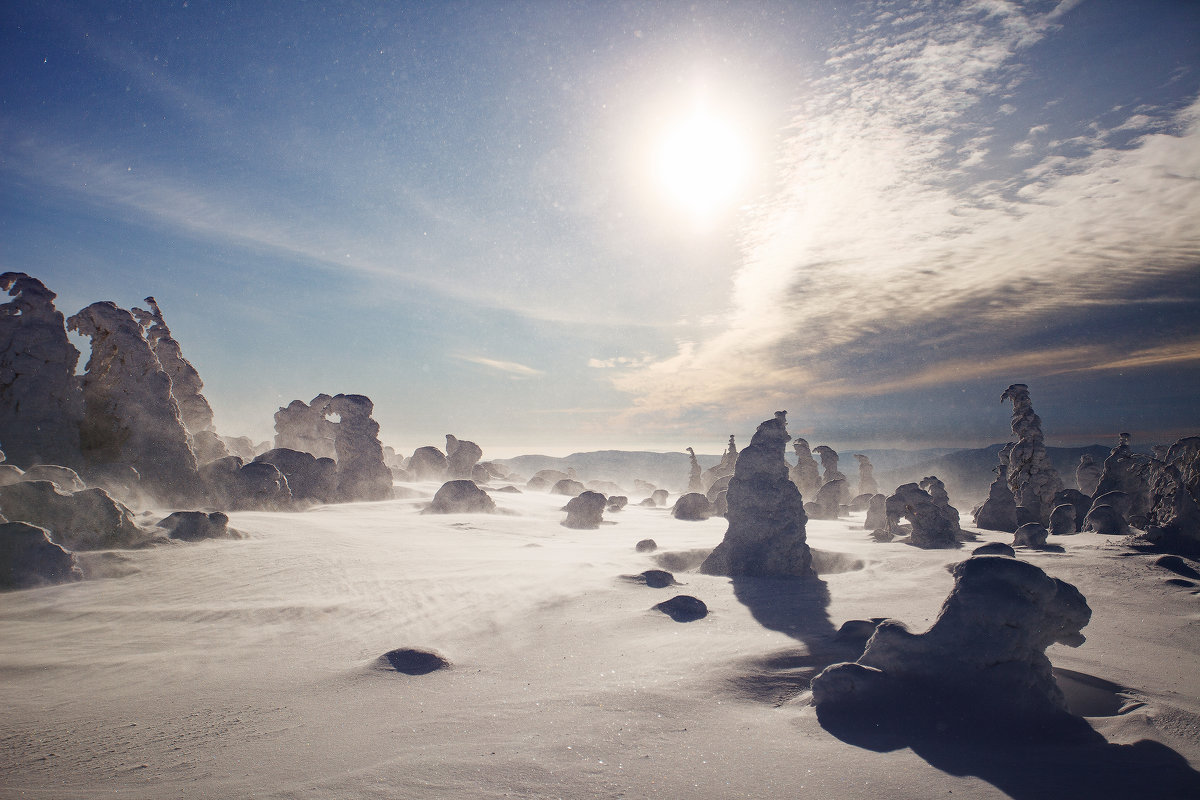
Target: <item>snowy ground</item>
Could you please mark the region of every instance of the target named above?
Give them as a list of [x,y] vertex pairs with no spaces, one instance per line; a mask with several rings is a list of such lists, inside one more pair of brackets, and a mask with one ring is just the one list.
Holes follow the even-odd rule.
[[[239,513],[230,516],[247,539],[94,554],[84,560],[93,578],[82,583],[0,595],[0,797],[406,798],[411,797],[715,798],[1144,797],[1200,796],[1200,590],[1109,539],[1090,534],[1056,539],[1066,552],[1018,554],[1083,590],[1094,613],[1081,648],[1052,647],[1054,665],[1081,674],[1065,686],[1103,739],[1090,745],[980,750],[929,743],[881,751],[840,740],[822,727],[807,700],[807,680],[828,663],[847,658],[830,636],[847,619],[891,616],[921,631],[933,621],[953,582],[945,566],[970,554],[874,543],[861,528],[861,516],[807,526],[823,574],[818,582],[732,581],[688,571],[722,538],[726,521],[676,522],[667,510],[628,507],[598,531],[575,531],[560,527],[562,496],[496,493],[503,515],[420,516],[420,499],[325,507],[299,514]],[[415,677],[380,668],[379,656],[400,646],[436,650],[453,663],[450,669]],[[680,624],[650,607],[680,592],[701,598],[712,612],[703,620]],[[665,566],[684,586],[655,590],[620,577]],[[657,553],[636,553],[635,542],[655,538]],[[983,541],[1011,541],[1011,535],[988,533]],[[418,485],[430,497],[437,485]]]

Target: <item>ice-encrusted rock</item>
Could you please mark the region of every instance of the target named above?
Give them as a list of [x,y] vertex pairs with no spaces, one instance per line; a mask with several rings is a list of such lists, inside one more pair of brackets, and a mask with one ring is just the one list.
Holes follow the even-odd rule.
[[611,495],[607,497],[606,510],[610,512],[618,512],[624,509],[628,504],[628,497],[623,495]]
[[469,479],[473,477],[474,468],[483,456],[483,450],[474,442],[458,439],[450,434],[446,434],[446,443],[447,473],[449,478],[462,478]]
[[568,514],[561,524],[566,527],[576,529],[592,529],[599,528],[603,520],[603,512],[608,501],[603,494],[586,490],[572,497],[562,509]]
[[199,464],[203,464],[229,454],[215,430],[212,408],[203,394],[203,382],[194,366],[184,357],[179,342],[174,339],[155,298],[151,296],[144,298],[150,309],[132,308],[132,314],[143,328],[145,338],[161,367],[171,380],[171,392],[178,406],[181,421],[192,438],[192,447]]
[[963,533],[960,524],[960,516],[958,510],[950,505],[948,493],[943,482],[935,476],[927,476],[918,483],[919,487],[928,493],[938,507],[943,517],[952,522],[955,531],[955,535],[961,537]]
[[87,469],[105,471],[129,466],[138,472],[141,490],[171,504],[182,504],[197,497],[198,476],[197,463],[189,435],[180,417],[179,408],[171,390],[171,379],[163,369],[131,313],[108,301],[93,303],[67,320],[70,329],[90,338],[91,352],[83,382],[85,414],[81,429],[81,445]]
[[1049,531],[1039,522],[1028,522],[1018,527],[1014,534],[1013,546],[1023,546],[1035,548],[1045,548]]
[[778,411],[773,418],[759,425],[749,446],[741,450],[727,494],[728,526],[723,540],[701,565],[701,572],[714,575],[769,577],[807,577],[812,575],[811,554],[806,541],[806,516],[800,491],[790,479],[785,450],[790,437],[786,429],[786,412]]
[[1053,502],[1055,511],[1060,505],[1068,505],[1073,508],[1074,532],[1081,530],[1083,520],[1092,504],[1091,497],[1076,489],[1064,489],[1054,495]]
[[[330,419],[329,403],[333,399],[329,394],[319,394],[309,403],[296,399],[287,406],[278,409],[274,416],[275,426],[274,449],[284,448],[308,453],[318,458],[337,458],[334,443],[336,435],[335,423]],[[248,456],[244,453],[236,453],[249,461],[255,456]]]
[[725,516],[728,511],[728,491],[724,490],[717,493],[715,497],[710,501],[712,505],[712,516]]
[[847,477],[838,468],[839,456],[837,452],[824,444],[812,451],[820,458],[823,471],[822,480],[822,487],[835,481],[841,481],[838,502],[839,506],[847,504],[852,496]]
[[979,720],[994,718],[1021,722],[1067,714],[1067,702],[1054,677],[1045,649],[1056,642],[1074,647],[1085,641],[1081,633],[1092,614],[1082,594],[1072,585],[1047,574],[1032,564],[1011,558],[987,555],[971,557],[953,567],[955,583],[932,627],[926,633],[911,634],[901,622],[890,620],[879,624],[857,663],[831,665],[812,680],[813,701],[820,713],[844,711],[886,711],[895,707],[924,710],[932,705],[955,709],[955,713]]
[[77,492],[87,488],[85,483],[75,471],[67,467],[45,464],[38,464],[30,467],[21,475],[21,480],[30,481],[44,480],[53,482],[61,489],[66,492]]
[[869,457],[863,454],[854,454],[854,458],[858,461],[859,473],[858,493],[873,495],[879,492],[878,484],[873,474],[873,466],[870,461]]
[[864,523],[864,529],[872,531],[886,528],[887,524],[886,505],[886,495],[882,494],[876,494],[871,497],[866,510],[866,517]]
[[1149,470],[1152,458],[1143,454],[1133,452],[1129,443],[1131,436],[1127,433],[1120,433],[1118,445],[1113,448],[1104,462],[1102,474],[1093,498],[1093,506],[1099,498],[1114,492],[1124,492],[1127,498],[1127,505],[1119,510],[1129,522],[1136,518],[1144,518],[1149,511],[1150,500]]
[[910,543],[926,549],[958,547],[961,530],[958,525],[957,512],[950,514],[947,509],[954,511],[949,506],[938,502],[930,494],[915,483],[908,483],[897,487],[896,492],[885,500],[885,511],[888,523],[887,530],[898,535],[900,518],[907,519],[911,525]]
[[7,485],[21,481],[24,475],[24,471],[14,465],[6,464],[0,464],[0,486]]
[[668,499],[669,495],[668,491],[664,489],[655,489],[651,494],[649,499],[651,499],[656,507],[664,507]]
[[705,495],[711,502],[715,502],[717,495],[727,492],[729,483],[733,475],[731,474],[719,478],[711,485]]
[[563,478],[555,483],[549,490],[551,494],[571,496],[572,497],[579,495],[586,491],[586,487],[578,481],[570,478]]
[[[735,441],[735,436],[731,434],[729,438],[727,448],[718,464],[705,471],[701,477],[705,493],[711,501],[715,494],[713,486],[724,479],[727,485],[727,478],[731,477],[734,471],[738,452]],[[724,490],[718,489],[717,492]]]
[[408,470],[417,481],[442,480],[448,473],[448,461],[440,449],[432,446],[424,446],[416,449],[408,462]]
[[1045,524],[1053,507],[1053,495],[1064,487],[1046,452],[1040,417],[1033,410],[1028,387],[1024,384],[1013,384],[1002,393],[1001,402],[1008,400],[1012,402],[1011,430],[1018,437],[1009,455],[1008,481],[1017,505],[1029,508]]
[[796,454],[797,462],[789,471],[789,477],[800,491],[803,497],[813,499],[821,486],[821,479],[818,465],[812,454],[807,440],[797,436],[793,443],[793,448]]
[[1200,501],[1200,436],[1190,436],[1179,439],[1169,446],[1163,462],[1175,466],[1179,473],[1179,477],[1184,487],[1193,498]]
[[652,539],[644,539],[638,541],[635,546],[636,552],[654,552],[658,547],[656,542]]
[[292,500],[302,502],[332,503],[338,500],[336,462],[330,457],[317,458],[310,453],[286,448],[276,448],[256,457],[253,461],[267,463],[275,466],[286,479]]
[[0,288],[13,298],[0,306],[0,438],[9,464],[22,469],[40,463],[60,464],[74,468],[83,467],[79,428],[85,414],[81,383],[75,373],[80,353],[69,343],[63,315],[53,306],[56,295],[35,278],[19,272],[5,272],[0,277]]
[[1090,497],[1096,493],[1102,474],[1102,466],[1096,463],[1092,455],[1086,453],[1081,456],[1075,472],[1078,490]]
[[1076,524],[1076,506],[1065,503],[1056,506],[1051,513],[1049,521],[1048,532],[1053,535],[1068,535],[1077,533]]
[[131,511],[100,488],[92,488],[77,492],[65,492],[49,481],[27,481],[0,487],[0,510],[8,520],[25,522],[49,530],[54,541],[70,550],[89,550],[140,547],[154,538],[137,525]]
[[1083,530],[1106,535],[1122,535],[1128,532],[1128,528],[1124,516],[1112,506],[1105,504],[1093,507],[1085,518]]
[[551,469],[544,469],[536,472],[533,477],[539,478],[545,482],[547,486],[552,486],[562,480],[574,480],[571,476],[561,470]]
[[688,521],[700,521],[709,519],[713,514],[712,504],[704,494],[697,492],[689,492],[679,496],[672,509],[672,518]]
[[253,461],[258,456],[272,449],[272,443],[267,441],[256,443],[247,436],[219,436],[219,438],[228,451],[229,455],[237,456],[245,462]]
[[166,530],[169,538],[182,541],[197,541],[220,538],[241,538],[237,532],[228,528],[229,517],[222,512],[176,511],[159,522],[157,526]]
[[844,479],[835,479],[822,485],[811,502],[805,504],[806,512],[811,519],[832,520],[839,518],[842,497],[847,493]]
[[690,467],[689,468],[689,477],[687,491],[689,493],[705,493],[705,487],[702,478],[702,470],[692,446],[686,449],[689,456]]
[[379,425],[372,417],[373,403],[367,396],[352,394],[338,394],[330,400],[328,408],[331,413],[340,416],[340,421],[335,424],[334,445],[336,456],[337,493],[342,502],[390,500],[393,496],[392,475],[384,462],[382,445],[378,437]]
[[1189,489],[1176,460],[1169,463],[1157,462],[1151,474],[1151,500],[1146,534],[1149,539],[1165,549],[1193,556],[1200,555],[1200,505]]
[[423,513],[443,514],[462,513],[493,513],[496,508],[495,503],[489,495],[470,479],[456,479],[444,483],[435,494],[430,506]]
[[987,530],[1014,532],[1018,526],[1015,497],[1008,483],[1007,475],[1009,463],[1009,455],[1015,443],[1009,442],[999,453],[1000,463],[995,469],[997,476],[990,486],[988,498],[973,510],[973,516],[975,527]]
[[683,623],[699,620],[708,615],[708,609],[704,602],[690,595],[678,595],[666,601],[656,604],[653,608],[671,617],[674,621]]
[[84,576],[78,566],[75,555],[51,539],[50,532],[44,528],[24,522],[0,522],[0,590],[14,590],[81,580]]

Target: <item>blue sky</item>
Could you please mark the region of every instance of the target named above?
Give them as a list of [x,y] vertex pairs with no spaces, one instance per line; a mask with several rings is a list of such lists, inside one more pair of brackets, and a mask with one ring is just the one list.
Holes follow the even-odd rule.
[[[729,432],[746,436],[777,408],[788,408],[792,433],[837,446],[983,444],[1006,439],[1008,416],[998,397],[1008,383],[1027,382],[1052,443],[1110,441],[1119,429],[1156,441],[1200,430],[1200,4],[1191,2],[735,3],[188,3],[8,3],[0,12],[0,268],[32,273],[57,292],[64,314],[104,298],[129,308],[151,293],[204,380],[221,432],[269,438],[275,408],[319,393],[358,392],[373,398],[384,441],[405,453],[450,433],[479,442],[487,455],[636,447],[720,452]],[[728,135],[677,174],[664,171],[682,123],[701,114]],[[718,191],[692,182],[726,166],[734,177]]]

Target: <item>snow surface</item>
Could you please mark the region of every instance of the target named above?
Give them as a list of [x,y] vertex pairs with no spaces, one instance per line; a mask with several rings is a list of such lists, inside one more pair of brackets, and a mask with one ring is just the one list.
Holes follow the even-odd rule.
[[[820,581],[724,578],[689,572],[724,536],[726,520],[679,521],[665,508],[626,507],[595,531],[562,528],[561,495],[493,493],[502,514],[420,516],[439,484],[425,483],[420,498],[321,507],[304,513],[233,513],[229,523],[249,538],[80,554],[89,581],[0,595],[0,797],[238,798],[559,797],[790,797],[839,798],[1196,796],[1200,749],[1200,588],[1096,533],[1054,538],[1064,553],[1018,550],[1018,556],[1079,587],[1094,611],[1081,648],[1050,647],[1053,664],[1079,674],[1060,682],[1108,743],[1082,746],[1013,743],[1012,748],[914,747],[875,749],[845,742],[823,729],[809,703],[807,680],[845,653],[832,647],[831,633],[847,620],[894,616],[916,633],[929,627],[954,582],[946,567],[971,553],[872,542],[861,517],[807,523]],[[452,663],[448,669],[412,676],[384,668],[378,657],[399,647],[434,651]],[[711,610],[703,620],[680,624],[651,608],[677,594],[695,595]],[[621,578],[655,568],[670,568],[681,585],[656,589]],[[660,545],[655,553],[636,553],[634,544],[651,537]],[[1011,534],[984,532],[980,541],[1011,541]]]

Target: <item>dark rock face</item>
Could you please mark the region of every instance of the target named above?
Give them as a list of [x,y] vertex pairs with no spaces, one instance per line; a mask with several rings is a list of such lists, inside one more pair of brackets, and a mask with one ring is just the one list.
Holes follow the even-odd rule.
[[53,540],[70,550],[87,550],[136,547],[147,543],[152,537],[135,524],[132,512],[101,489],[95,488],[73,493],[62,492],[53,483],[46,481],[30,481],[0,487],[0,509],[9,520],[27,522],[50,531]]
[[389,500],[393,498],[392,475],[384,461],[383,448],[378,436],[380,425],[372,418],[373,402],[363,395],[338,394],[329,401],[328,413],[339,415],[340,420],[336,425],[334,444],[336,455],[337,494],[342,502]]
[[431,504],[424,512],[438,514],[465,513],[493,513],[496,507],[491,497],[471,480],[459,479],[446,482],[436,492]]
[[579,481],[568,478],[564,478],[556,482],[550,489],[550,494],[569,496],[574,497],[579,495],[586,491],[585,487]]
[[712,501],[712,516],[725,516],[728,511],[728,493],[727,490],[718,493]]
[[474,468],[483,456],[483,450],[474,442],[456,439],[453,435],[446,434],[446,454],[448,474],[451,478],[472,478]]
[[56,295],[38,280],[23,273],[7,272],[0,275],[0,288],[14,299],[0,306],[0,438],[7,460],[16,467],[26,468],[39,463],[59,464],[80,469],[83,465],[80,438],[80,425],[84,417],[84,400],[80,382],[75,373],[80,353],[69,343],[63,315],[53,306]]
[[1093,507],[1085,517],[1083,529],[1105,535],[1123,535],[1127,533],[1128,529],[1123,516],[1111,506],[1106,504]]
[[658,547],[656,542],[652,539],[639,540],[634,549],[638,552],[654,552]]
[[786,429],[786,412],[781,412],[759,425],[749,446],[740,452],[727,495],[729,524],[723,540],[701,565],[701,571],[711,575],[778,577],[806,577],[812,575],[811,554],[806,542],[806,517],[800,491],[790,479],[784,452],[790,438]]
[[700,600],[690,595],[677,595],[669,600],[656,604],[653,608],[669,616],[676,622],[690,622],[704,618],[708,613],[707,605]]
[[1053,535],[1068,535],[1077,533],[1076,524],[1076,507],[1070,504],[1062,504],[1055,507],[1051,513],[1049,524],[1049,533]]
[[1002,394],[1001,401],[1010,400],[1013,406],[1011,422],[1012,432],[1018,437],[1009,455],[1008,481],[1017,505],[1022,505],[1032,510],[1038,521],[1045,523],[1053,506],[1053,495],[1063,488],[1061,479],[1047,456],[1040,418],[1033,409],[1028,388],[1025,384],[1013,384]]
[[83,576],[77,564],[74,554],[51,540],[50,532],[43,528],[23,522],[5,522],[0,525],[0,590],[14,590],[81,580]]
[[838,518],[840,510],[840,500],[846,494],[845,481],[841,479],[835,479],[822,485],[811,503],[806,504],[806,511],[812,519],[832,520]]
[[665,588],[673,585],[677,585],[673,575],[669,572],[663,570],[651,569],[630,578],[633,582],[639,583],[651,588]]
[[66,320],[70,329],[90,338],[92,353],[83,382],[85,412],[80,431],[81,449],[89,470],[110,470],[115,467],[133,468],[140,477],[140,489],[170,504],[184,504],[198,497],[197,461],[171,389],[171,379],[163,369],[131,313],[108,301],[90,305]]
[[896,492],[885,500],[885,511],[888,522],[888,530],[894,533],[899,529],[899,520],[905,517],[911,524],[910,542],[914,545],[926,549],[958,547],[961,530],[958,525],[957,512],[948,513],[949,506],[939,503],[927,492],[913,482],[898,487]]
[[603,512],[607,504],[606,498],[598,492],[583,491],[570,499],[563,510],[567,511],[567,517],[562,523],[565,527],[577,529],[594,529],[599,528],[603,520]]
[[331,458],[318,458],[309,453],[285,448],[276,448],[256,457],[254,461],[270,464],[276,467],[285,477],[293,500],[326,503],[336,502],[337,494],[336,462]]
[[618,512],[624,509],[628,504],[628,497],[621,495],[608,496],[606,510],[610,512]]
[[451,666],[449,661],[435,652],[411,648],[399,648],[386,653],[378,659],[384,668],[409,675],[425,675]]
[[1181,471],[1175,462],[1155,465],[1150,484],[1150,506],[1146,528],[1147,537],[1162,547],[1189,555],[1200,554],[1200,505],[1188,488],[1184,473],[1189,465],[1184,464],[1185,470]]
[[197,541],[216,538],[238,538],[237,534],[228,528],[229,516],[220,512],[206,513],[199,511],[176,511],[158,523],[158,527],[165,529],[169,538],[184,541]]
[[792,444],[797,457],[797,464],[790,469],[789,476],[792,481],[800,491],[803,497],[813,499],[821,486],[821,479],[818,464],[814,458],[808,442],[804,438],[797,437]]
[[932,628],[924,634],[911,634],[900,621],[882,622],[856,663],[830,666],[812,681],[813,698],[819,712],[846,709],[886,708],[893,703],[921,706],[953,702],[955,710],[974,719],[1034,720],[1068,713],[1066,699],[1056,683],[1044,649],[1056,642],[1076,647],[1084,641],[1081,631],[1092,614],[1082,594],[1073,585],[1048,576],[1034,565],[1004,556],[974,556],[954,566],[955,584]]
[[690,521],[701,521],[709,519],[713,513],[712,505],[704,494],[696,492],[689,492],[679,497],[672,509],[672,516],[676,519]]
[[291,507],[292,497],[287,479],[274,464],[267,462],[251,462],[245,465],[239,456],[228,456],[202,465],[199,474],[209,502],[219,508],[232,511],[249,510],[283,511]]
[[448,470],[448,462],[445,455],[438,448],[431,446],[418,447],[409,460],[408,470],[414,477],[418,481],[443,480]]
[[1023,546],[1035,548],[1042,548],[1046,545],[1048,534],[1048,529],[1038,522],[1029,522],[1020,526],[1014,534],[1013,546]]
[[977,547],[972,551],[972,555],[993,555],[1009,557],[1015,557],[1015,551],[1012,546],[998,542],[992,542]]

